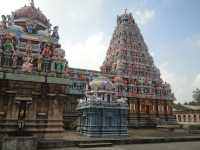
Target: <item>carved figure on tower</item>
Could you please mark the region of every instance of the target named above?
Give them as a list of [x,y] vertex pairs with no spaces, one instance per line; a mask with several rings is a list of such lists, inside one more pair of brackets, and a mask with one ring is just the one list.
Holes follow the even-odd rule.
[[32,59],[32,58],[28,56],[29,57],[25,57],[24,60],[24,62],[22,66],[22,71],[31,73],[33,68]]
[[32,45],[31,41],[28,41],[26,47],[26,56],[32,58]]
[[58,59],[58,49],[54,47],[53,46],[54,51],[53,49],[53,53],[51,65],[51,70],[52,72],[56,72],[56,62]]
[[48,43],[44,48],[42,52],[42,56],[46,58],[50,58],[52,53],[51,54],[50,45]]
[[18,57],[17,52],[18,51],[14,50],[12,56],[12,63],[13,67],[16,67],[17,65]]
[[44,71],[47,72],[48,72],[50,65],[50,60],[52,52],[51,51],[50,46],[48,43],[44,48],[42,52],[43,59],[44,65]]
[[11,39],[6,39],[6,41],[3,45],[4,52],[10,53],[15,50],[14,49],[13,43]]
[[37,67],[38,71],[41,71],[42,69],[43,57],[44,56],[40,55],[37,60]]
[[33,33],[33,31],[34,25],[30,22],[28,22],[26,26],[28,34],[29,33]]
[[24,62],[22,66],[22,71],[28,72],[32,72],[33,65],[32,62],[33,58],[32,57],[32,45],[31,41],[29,41],[27,42],[26,51],[26,55],[24,57]]
[[64,60],[65,55],[65,51],[63,49],[59,48],[56,49],[57,53],[57,58],[55,66],[56,67],[56,71],[60,73],[63,73],[65,68],[65,58]]
[[12,26],[14,23],[14,21],[11,15],[7,15],[7,20],[8,26]]
[[5,30],[7,27],[7,19],[5,15],[0,16],[2,17],[2,25]]
[[57,43],[59,39],[58,29],[60,28],[57,26],[56,25],[53,29],[52,37]]

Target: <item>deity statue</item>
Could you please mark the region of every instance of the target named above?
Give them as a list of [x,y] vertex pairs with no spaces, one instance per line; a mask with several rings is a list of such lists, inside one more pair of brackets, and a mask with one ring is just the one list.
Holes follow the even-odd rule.
[[69,72],[68,67],[68,61],[66,61],[64,67],[64,74],[67,75],[68,75]]
[[14,50],[12,56],[12,60],[13,64],[12,62],[13,67],[16,67],[17,66],[18,56],[16,50]]
[[2,17],[3,28],[6,29],[7,27],[7,19],[5,15],[0,16]]
[[10,52],[14,51],[14,47],[12,41],[8,39],[7,39],[5,43],[3,44],[3,48],[5,52]]
[[42,69],[43,58],[42,55],[40,55],[37,60],[37,67],[38,71],[41,71]]
[[43,50],[42,53],[44,65],[44,71],[47,72],[48,72],[50,63],[50,59],[52,54],[50,47],[50,45],[46,45]]
[[56,26],[53,28],[53,32],[51,37],[52,37],[57,43],[59,39],[58,28],[59,30],[58,26]]
[[34,32],[33,31],[33,25],[31,24],[27,24],[26,29],[27,27],[27,32],[30,33]]
[[22,33],[21,32],[17,30],[16,33],[16,38],[15,36],[16,40],[16,41],[17,46],[20,42],[21,35]]
[[24,62],[22,66],[22,71],[31,73],[33,68],[32,59],[31,57],[25,57],[24,60]]
[[7,20],[8,26],[12,26],[14,23],[14,19],[13,21],[11,15],[7,15]]
[[121,17],[119,16],[117,16],[117,24],[119,25],[121,22]]
[[65,58],[64,60],[65,55],[65,51],[63,49],[59,48],[56,49],[57,53],[57,59],[55,65],[56,72],[63,73],[65,68]]
[[42,56],[46,58],[50,58],[52,53],[51,54],[50,45],[46,45],[43,50],[42,52]]
[[26,28],[28,33],[33,33],[33,31],[35,28],[36,24],[34,22],[30,21],[29,20],[26,24]]
[[14,47],[11,39],[7,39],[5,43],[3,45],[3,50],[4,60],[4,64],[5,66],[9,66],[10,65],[10,61],[13,50],[14,52]]
[[58,59],[58,49],[54,47],[53,48],[53,53],[51,65],[51,71],[54,72],[55,72],[56,66],[56,62]]
[[50,63],[50,60],[47,58],[43,58],[43,63],[44,61],[43,65],[44,63],[44,72],[48,72]]
[[26,53],[27,57],[32,57],[32,45],[31,41],[28,41],[26,47]]

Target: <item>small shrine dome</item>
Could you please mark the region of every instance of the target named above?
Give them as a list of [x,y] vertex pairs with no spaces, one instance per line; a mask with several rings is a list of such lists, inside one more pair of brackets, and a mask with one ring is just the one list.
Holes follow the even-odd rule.
[[133,19],[132,13],[127,13],[127,9],[125,9],[125,12],[119,16],[118,15],[117,22],[119,24],[135,24],[134,17]]
[[16,23],[16,21],[18,22],[22,21],[23,22],[25,20],[34,20],[40,22],[38,23],[42,23],[42,25],[47,26],[48,26],[49,22],[47,18],[42,12],[39,8],[35,8],[35,7],[32,3],[31,6],[26,6],[26,5],[23,7],[19,9],[14,12],[13,13],[14,19]]
[[97,78],[92,81],[91,81],[89,85],[90,85],[92,91],[97,91],[101,90],[108,91],[113,91],[114,89],[114,85],[113,84],[108,78],[104,77],[97,77]]

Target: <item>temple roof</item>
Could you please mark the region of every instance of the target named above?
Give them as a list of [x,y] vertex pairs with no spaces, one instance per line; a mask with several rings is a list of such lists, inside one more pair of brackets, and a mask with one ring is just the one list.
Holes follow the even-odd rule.
[[112,91],[114,88],[113,84],[108,78],[104,77],[99,77],[90,82],[90,84],[91,90],[97,91],[95,90],[101,90]]
[[30,6],[26,6],[26,5],[23,7],[15,11],[13,15],[14,15],[14,19],[16,20],[21,19],[25,19],[23,18],[27,19],[36,20],[42,23],[47,26],[49,23],[48,19],[47,18],[42,12],[39,8],[35,8],[34,4],[30,3],[32,4]]
[[134,19],[132,15],[132,13],[127,13],[127,9],[125,9],[125,12],[119,16],[117,16],[117,22],[118,26],[120,24],[134,24],[135,23]]
[[200,110],[200,106],[198,105],[175,105],[175,109],[174,107],[175,111],[199,111]]

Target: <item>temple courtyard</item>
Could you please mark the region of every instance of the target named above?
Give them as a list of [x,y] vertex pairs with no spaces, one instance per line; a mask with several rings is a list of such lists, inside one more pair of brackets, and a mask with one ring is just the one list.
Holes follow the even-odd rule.
[[[174,131],[170,131],[167,129],[130,129],[128,134],[130,135],[127,137],[122,137],[119,139],[135,139],[152,138],[162,138],[179,137],[200,137],[200,133],[194,133],[196,134],[189,133],[189,131],[188,130],[180,129],[175,129]],[[100,140],[103,138],[98,138],[82,136],[78,133],[80,132],[72,131],[65,131],[64,135],[64,139],[67,140],[74,141],[91,140]],[[112,138],[105,138],[105,137],[102,139],[114,139]],[[119,138],[114,138],[117,139]]]
[[109,147],[93,148],[71,148],[55,149],[51,149],[54,150],[77,150],[82,149],[82,150],[86,149],[93,150],[199,150],[200,146],[200,142],[182,142],[178,143],[170,143],[148,144],[140,144],[128,145],[124,145]]
[[189,149],[191,150],[195,150],[200,148],[200,133],[191,133],[187,130],[181,129],[175,129],[174,131],[170,131],[165,129],[132,129],[128,131],[130,132],[128,137],[116,137],[98,138],[82,136],[77,132],[75,131],[65,131],[64,136],[64,138],[59,140],[53,139],[43,140],[39,142],[38,148],[44,150],[50,149],[51,150],[74,150],[78,149],[103,150],[130,150],[128,149],[134,150],[134,149],[138,150],[142,149],[143,150],[149,149],[178,150],[185,150]]

